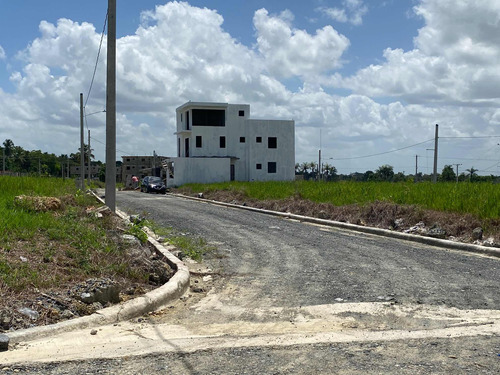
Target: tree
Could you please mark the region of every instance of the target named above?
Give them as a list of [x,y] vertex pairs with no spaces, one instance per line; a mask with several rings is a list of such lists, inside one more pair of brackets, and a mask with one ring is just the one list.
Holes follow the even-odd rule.
[[377,169],[375,173],[378,180],[383,181],[392,181],[394,174],[393,167],[389,165],[382,165]]
[[456,181],[456,175],[451,165],[445,165],[441,173],[441,180],[444,181]]
[[471,169],[466,169],[467,172],[469,172],[469,181],[472,182],[477,175],[475,172],[479,171],[473,167],[469,168]]
[[376,177],[374,172],[370,170],[367,170],[363,175],[363,181],[371,181],[375,180]]

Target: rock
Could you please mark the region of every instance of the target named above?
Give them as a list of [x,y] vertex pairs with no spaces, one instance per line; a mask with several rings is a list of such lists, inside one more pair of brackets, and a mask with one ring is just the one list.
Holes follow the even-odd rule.
[[204,194],[202,193],[198,193],[198,198],[203,199],[204,198]]
[[75,316],[74,315],[73,312],[72,312],[69,310],[64,310],[61,315],[62,318],[65,319],[70,319]]
[[98,331],[96,329],[92,329],[90,332],[91,335],[96,335]]
[[446,237],[446,231],[440,227],[436,225],[435,225],[430,229],[428,230],[427,234],[429,237],[443,239]]
[[39,313],[36,311],[29,308],[21,308],[17,310],[19,311],[18,312],[25,316],[29,317],[32,320],[37,320],[39,317]]
[[192,290],[194,293],[203,293],[204,291],[204,289],[199,287],[193,287]]
[[404,224],[404,219],[400,218],[399,218],[395,220],[394,219],[393,228],[396,229],[401,228]]
[[122,241],[127,244],[136,246],[140,246],[141,245],[140,240],[136,237],[132,235],[128,234],[123,234],[121,237]]
[[322,210],[318,212],[317,217],[321,219],[328,219],[329,217],[328,213],[326,211]]
[[12,322],[12,317],[8,316],[3,316],[0,321],[0,328],[4,330],[9,330],[11,326]]
[[20,256],[20,260],[24,263],[28,262],[28,259],[22,256]]
[[0,352],[3,351],[7,351],[8,349],[9,342],[10,340],[8,336],[3,334],[0,334]]
[[425,234],[426,230],[425,229],[425,223],[423,222],[419,222],[419,223],[404,231],[404,233],[414,233]]
[[78,296],[81,301],[87,304],[91,304],[98,302],[104,305],[108,303],[116,303],[120,302],[119,294],[120,290],[120,286],[111,280],[106,278],[102,279],[88,279],[85,283],[77,285],[74,289],[74,293]]
[[480,227],[478,227],[474,229],[472,233],[472,239],[475,240],[481,240],[483,236],[483,229]]
[[212,276],[210,275],[205,275],[207,276],[203,276],[203,278],[202,278],[204,282],[212,281]]

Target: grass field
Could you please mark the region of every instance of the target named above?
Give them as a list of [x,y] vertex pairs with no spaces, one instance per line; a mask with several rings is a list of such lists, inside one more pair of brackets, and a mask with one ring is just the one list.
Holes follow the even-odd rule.
[[182,187],[193,192],[205,192],[221,190],[242,194],[249,198],[261,200],[280,200],[295,197],[319,203],[328,203],[337,206],[356,204],[363,205],[377,201],[385,201],[403,205],[417,205],[425,209],[450,212],[469,213],[481,219],[493,219],[500,218],[500,185],[489,183],[420,183],[416,184],[407,182],[402,183],[380,182],[351,182],[347,181],[335,182],[293,181],[289,182],[231,182],[211,184],[189,184]]
[[[127,263],[128,259],[113,241],[109,240],[106,234],[107,218],[100,219],[86,213],[86,207],[98,205],[94,198],[78,191],[73,180],[65,180],[53,178],[17,177],[0,176],[0,290],[22,291],[26,287],[47,288],[75,280],[104,275],[119,275],[141,279],[147,279],[147,274],[130,275],[137,270],[130,269]],[[63,207],[54,211],[39,211],[22,204],[16,204],[15,198],[19,195],[56,197],[63,201]]]

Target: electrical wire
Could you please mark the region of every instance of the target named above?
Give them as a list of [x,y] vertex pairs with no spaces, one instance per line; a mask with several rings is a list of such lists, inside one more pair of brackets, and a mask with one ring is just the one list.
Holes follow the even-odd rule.
[[99,47],[95,65],[94,69],[93,74],[88,92],[87,97],[85,101],[84,108],[87,104],[88,100],[89,100],[95,77],[97,68],[98,66],[101,49],[107,23],[108,16],[108,12],[107,11],[106,15],[102,32]]
[[361,156],[345,158],[326,158],[324,159],[333,160],[350,160],[366,158],[382,155],[391,153],[399,151],[417,146],[432,141],[434,141],[434,139],[431,139],[411,145],[397,149],[379,153]]

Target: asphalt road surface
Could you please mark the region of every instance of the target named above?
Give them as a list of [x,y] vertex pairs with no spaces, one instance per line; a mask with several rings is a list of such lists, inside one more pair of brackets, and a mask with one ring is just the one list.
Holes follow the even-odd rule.
[[[292,374],[336,373],[341,374],[471,374],[500,374],[500,263],[498,259],[289,220],[252,212],[169,196],[143,194],[136,192],[120,192],[117,196],[118,208],[131,214],[141,214],[163,226],[172,227],[185,234],[202,237],[218,248],[202,265],[189,264],[195,272],[191,293],[161,312],[117,326],[101,328],[88,345],[88,332],[82,331],[54,339],[54,357],[33,354],[50,348],[44,340],[21,348],[36,363],[7,366],[3,372],[25,371],[56,374],[116,373],[229,374]],[[69,338],[81,336],[81,347],[77,351]]]

